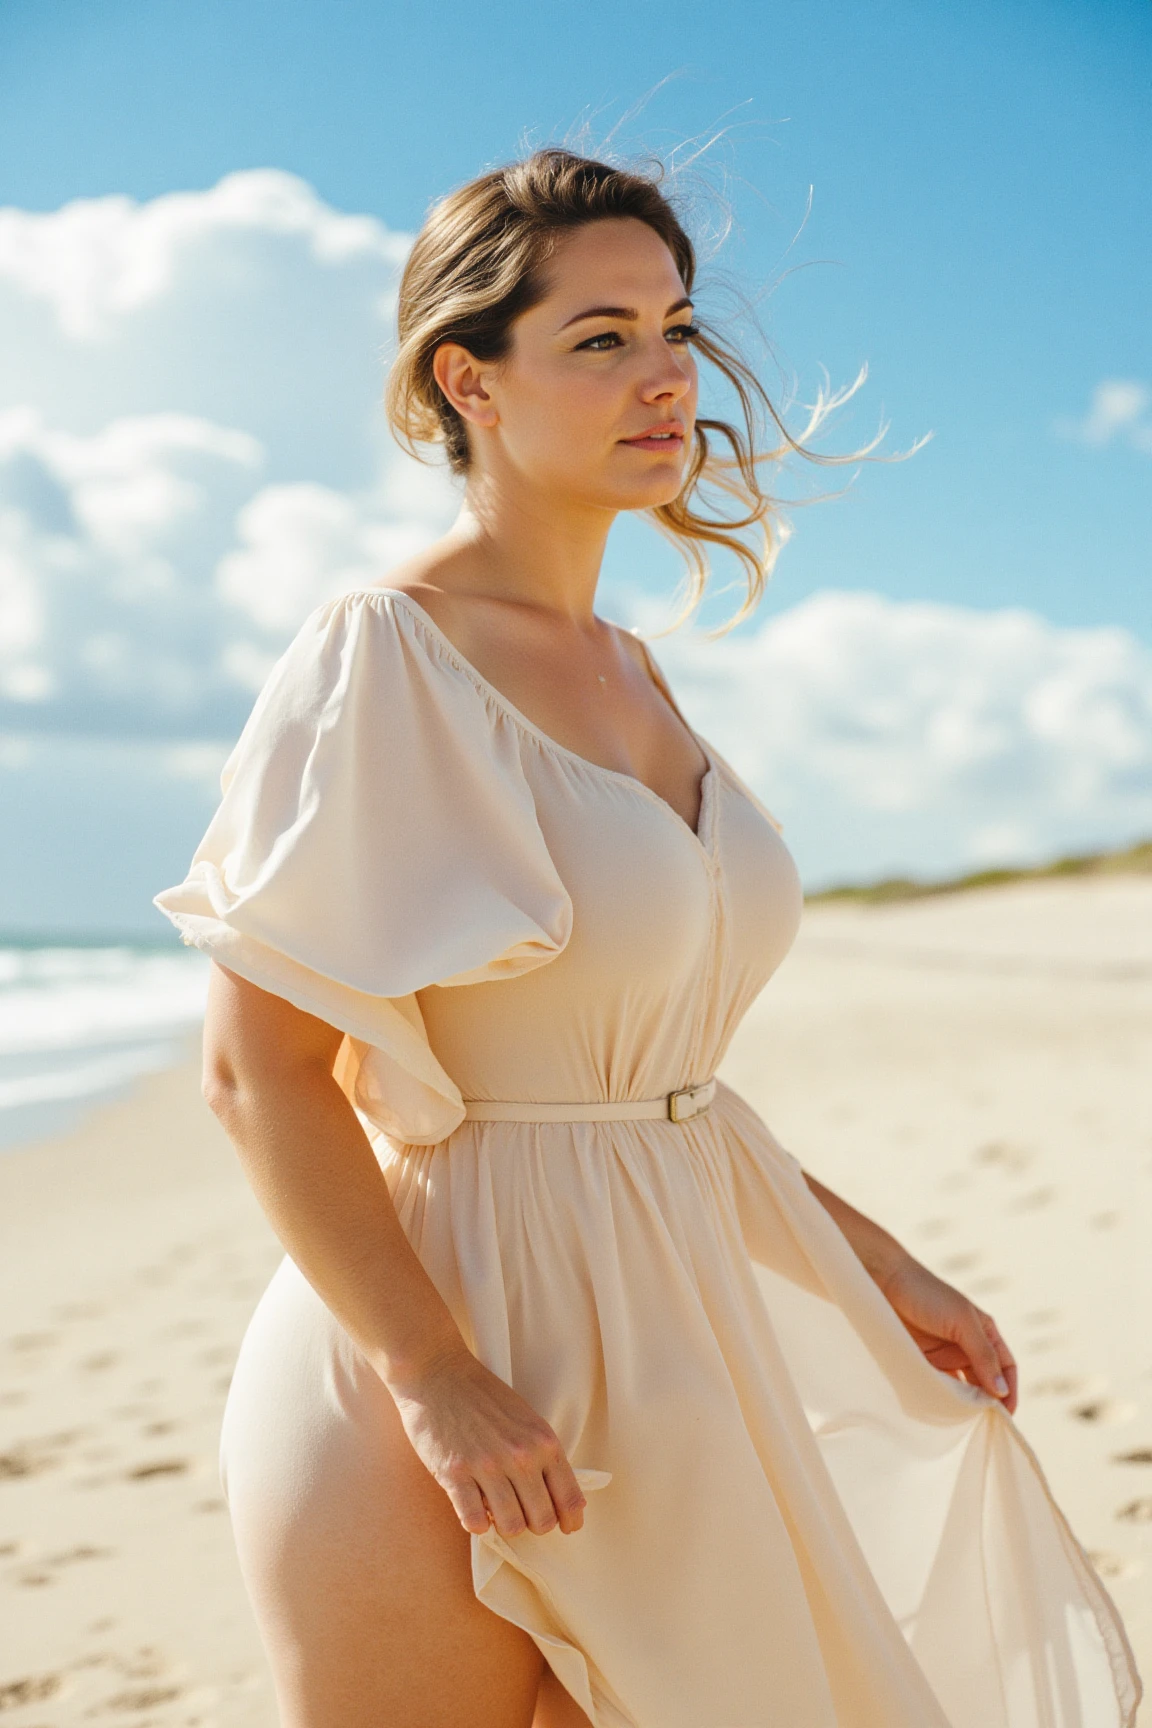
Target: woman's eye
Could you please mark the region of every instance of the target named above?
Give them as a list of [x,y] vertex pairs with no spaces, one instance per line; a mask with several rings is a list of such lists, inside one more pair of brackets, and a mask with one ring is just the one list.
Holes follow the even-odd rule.
[[[578,345],[582,349],[599,352],[610,352],[610,345],[619,345],[620,338],[617,332],[604,332]],[[693,322],[672,327],[665,333],[667,339],[672,339],[679,345],[683,345],[700,335],[700,328]]]

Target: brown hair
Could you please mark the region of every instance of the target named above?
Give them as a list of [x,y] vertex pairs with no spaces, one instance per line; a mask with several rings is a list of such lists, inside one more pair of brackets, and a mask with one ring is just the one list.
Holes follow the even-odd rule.
[[[548,293],[546,267],[563,235],[600,218],[634,217],[648,224],[669,247],[688,295],[692,293],[697,270],[696,248],[662,187],[660,165],[651,176],[549,146],[467,183],[433,205],[409,253],[399,288],[398,347],[387,380],[385,400],[389,423],[399,443],[420,459],[420,444],[443,443],[451,470],[464,475],[470,463],[466,426],[434,380],[433,358],[440,343],[459,343],[480,361],[500,361],[511,349],[511,325]],[[694,347],[725,376],[739,401],[742,425],[699,416],[681,491],[674,500],[644,512],[681,553],[688,566],[688,598],[678,624],[694,611],[705,592],[709,571],[707,545],[726,547],[742,561],[748,593],[727,629],[757,605],[781,542],[778,502],[763,489],[757,468],[793,452],[812,462],[832,464],[864,459],[879,440],[850,455],[824,455],[809,448],[806,441],[863,380],[864,370],[848,390],[818,399],[799,438],[793,437],[753,370],[697,312]],[[725,513],[710,513],[698,500],[702,486],[711,486],[736,506]],[[772,448],[757,451],[760,412],[774,429]],[[728,455],[714,453],[709,437],[724,441]],[[741,536],[755,530],[754,544]]]

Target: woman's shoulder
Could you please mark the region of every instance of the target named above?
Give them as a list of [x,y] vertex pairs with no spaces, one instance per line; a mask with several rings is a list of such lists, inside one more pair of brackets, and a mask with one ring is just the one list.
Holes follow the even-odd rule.
[[318,602],[305,616],[281,657],[280,667],[287,672],[295,663],[314,675],[323,669],[346,690],[360,673],[377,683],[379,695],[384,695],[382,662],[391,662],[390,688],[397,694],[405,668],[409,678],[418,672],[423,676],[460,667],[462,657],[440,621],[445,612],[418,586],[389,582],[359,584]]

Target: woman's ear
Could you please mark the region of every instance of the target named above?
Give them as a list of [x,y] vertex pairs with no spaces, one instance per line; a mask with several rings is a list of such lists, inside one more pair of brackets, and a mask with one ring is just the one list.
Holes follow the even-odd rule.
[[460,343],[443,342],[436,348],[432,363],[435,380],[450,405],[466,422],[479,427],[490,427],[498,424],[498,413],[487,386],[492,370],[491,365],[477,361]]

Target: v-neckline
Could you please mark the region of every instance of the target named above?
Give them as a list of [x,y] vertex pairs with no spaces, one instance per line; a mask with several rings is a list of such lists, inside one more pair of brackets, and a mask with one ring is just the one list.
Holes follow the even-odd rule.
[[697,788],[698,802],[697,823],[694,830],[669,802],[637,776],[605,766],[562,744],[528,718],[467,659],[426,610],[405,591],[383,585],[369,585],[359,592],[388,596],[400,602],[468,677],[506,712],[512,720],[545,747],[593,772],[601,774],[634,790],[664,811],[699,848],[706,858],[711,859],[711,839],[714,829],[713,802],[718,765],[710,746],[688,723],[676,705],[662,689],[661,694],[701,749],[706,761],[706,767]]

